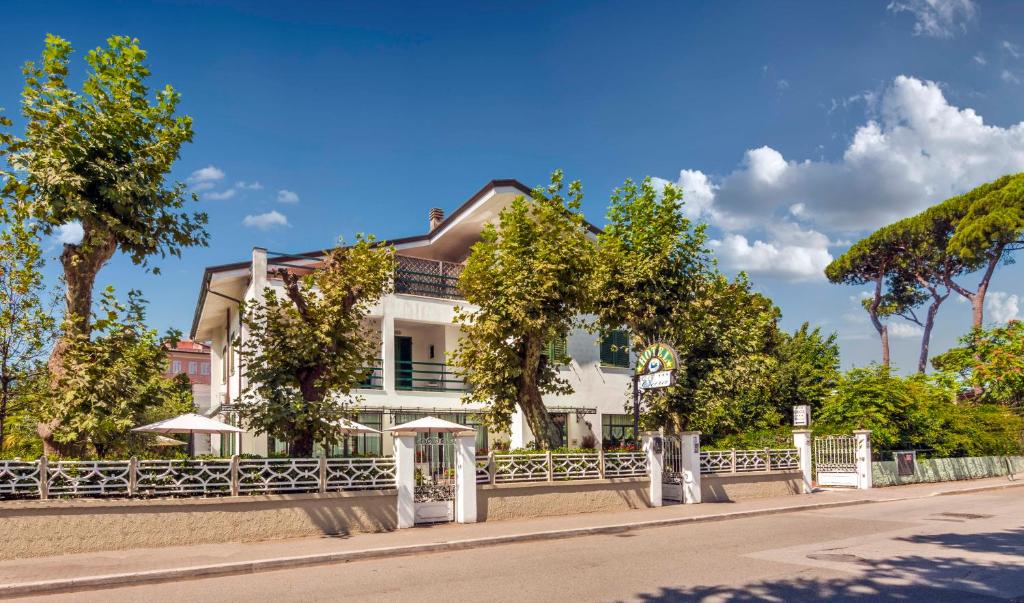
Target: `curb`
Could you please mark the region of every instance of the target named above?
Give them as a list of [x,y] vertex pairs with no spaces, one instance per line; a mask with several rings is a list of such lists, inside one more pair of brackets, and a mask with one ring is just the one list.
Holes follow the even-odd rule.
[[669,526],[724,521],[735,519],[890,502],[1009,489],[1024,486],[1024,482],[888,499],[861,499],[779,507],[690,517],[672,518],[562,530],[534,532],[443,542],[286,557],[168,569],[0,585],[0,598],[16,597],[121,587],[125,586],[253,573],[299,567],[340,563],[437,552],[455,551],[522,542],[534,542],[597,535],[607,535]]
[[5,598],[112,588],[135,585],[253,573],[299,567],[330,564],[436,552],[455,551],[522,542],[546,541],[585,536],[615,534],[639,530],[693,523],[702,523],[866,504],[876,502],[869,499],[781,507],[680,518],[670,518],[621,524],[526,533],[444,542],[297,556],[147,571],[0,585],[0,599]]

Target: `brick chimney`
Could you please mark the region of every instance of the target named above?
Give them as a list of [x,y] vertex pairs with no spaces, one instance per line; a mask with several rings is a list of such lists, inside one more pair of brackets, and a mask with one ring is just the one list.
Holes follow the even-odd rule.
[[432,231],[437,228],[438,225],[440,225],[444,218],[444,210],[435,207],[430,209],[428,214],[429,220],[429,231],[433,232]]

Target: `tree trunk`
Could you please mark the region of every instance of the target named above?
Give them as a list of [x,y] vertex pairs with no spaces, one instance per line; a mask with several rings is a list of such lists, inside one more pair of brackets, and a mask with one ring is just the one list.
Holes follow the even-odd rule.
[[935,320],[939,307],[948,296],[948,292],[945,296],[941,296],[933,292],[933,301],[929,306],[923,330],[917,373],[924,374],[926,371],[930,345],[930,336],[933,329]]
[[311,458],[313,455],[314,440],[312,432],[303,432],[295,434],[289,443],[289,456],[293,458]]
[[890,352],[887,326],[880,321],[878,314],[882,293],[883,275],[877,276],[875,291],[873,301],[868,310],[871,321],[880,337],[882,357],[882,365],[888,369],[890,365]]
[[9,393],[7,385],[5,384],[1,393],[0,391],[0,454],[1,456],[4,448],[6,419],[7,415]]
[[[65,298],[65,320],[62,332],[53,349],[47,363],[51,385],[55,387],[66,371],[64,364],[66,352],[74,337],[80,335],[88,336],[91,331],[91,314],[94,285],[98,272],[113,255],[117,247],[116,242],[110,235],[104,240],[96,240],[91,228],[83,224],[84,234],[82,243],[74,245],[65,244],[60,259],[64,274]],[[37,432],[43,440],[44,454],[62,456],[73,454],[79,446],[57,442],[53,437],[60,424],[59,417],[37,424]]]
[[556,447],[560,440],[560,432],[552,420],[543,402],[538,383],[542,344],[539,337],[525,336],[521,347],[522,373],[519,379],[518,398],[517,402],[538,444],[546,450]]

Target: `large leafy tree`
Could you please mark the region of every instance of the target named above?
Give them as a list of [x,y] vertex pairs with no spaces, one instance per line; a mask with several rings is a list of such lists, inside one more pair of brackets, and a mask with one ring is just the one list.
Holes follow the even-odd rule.
[[284,283],[284,296],[268,286],[259,301],[244,308],[243,319],[248,334],[239,342],[242,365],[249,385],[243,390],[239,410],[242,419],[252,428],[288,442],[290,455],[300,457],[312,456],[314,444],[333,445],[341,439],[339,420],[346,415],[352,402],[351,393],[363,381],[379,352],[379,338],[374,336],[366,320],[369,311],[391,288],[391,278],[394,272],[394,257],[392,248],[374,244],[373,239],[360,237],[354,245],[339,247],[328,252],[319,266],[312,270],[281,267],[274,272]]
[[955,375],[957,382],[964,386],[963,395],[984,402],[1006,405],[1024,415],[1024,321],[1012,321],[1004,326],[987,329],[974,330],[960,339],[960,345],[932,359],[932,364],[936,369]]
[[[65,243],[60,257],[65,288],[66,308],[63,333],[51,353],[48,366],[54,382],[63,378],[68,369],[66,357],[71,341],[89,336],[94,284],[99,271],[119,249],[136,264],[147,267],[152,256],[179,255],[184,247],[206,244],[205,214],[184,212],[185,203],[196,196],[188,194],[184,184],[166,180],[183,144],[192,140],[192,118],[176,115],[179,93],[169,85],[152,94],[146,82],[150,72],[145,63],[147,55],[135,39],[119,36],[108,38],[107,45],[90,51],[85,59],[89,68],[79,91],[72,88],[68,81],[72,45],[57,36],[47,35],[41,61],[26,63],[21,109],[27,125],[22,136],[5,135],[0,148],[9,165],[4,186],[8,195],[25,202],[45,235],[72,223],[81,226],[82,238],[78,243]],[[54,437],[60,423],[42,423],[38,428],[48,452],[61,452],[76,443]]]
[[793,334],[781,332],[775,351],[778,364],[775,372],[773,391],[781,412],[788,413],[793,405],[807,405],[815,409],[819,408],[835,388],[839,380],[840,355],[836,332],[825,336],[819,327],[812,328],[805,321]]
[[625,327],[629,331],[634,348],[664,337],[670,331],[676,309],[693,301],[713,262],[706,246],[705,224],[693,225],[681,211],[682,191],[669,183],[659,190],[649,177],[638,186],[629,180],[612,195],[608,212],[608,223],[599,235],[593,294],[600,327],[604,332]]
[[177,333],[171,333],[164,340],[145,324],[145,302],[138,291],[129,291],[126,303],[117,299],[111,286],[102,292],[98,311],[94,314],[92,336],[79,334],[70,339],[65,354],[66,369],[55,382],[40,380],[35,409],[41,421],[59,426],[52,435],[60,443],[84,443],[76,452],[102,458],[130,453],[143,443],[142,438],[131,434],[130,429],[136,426],[194,410],[191,389],[187,377],[168,378],[164,376],[168,360],[165,341],[177,339]]
[[507,429],[516,406],[521,410],[539,445],[548,448],[558,444],[560,434],[543,404],[542,395],[571,393],[571,384],[560,378],[551,363],[545,362],[542,352],[547,341],[565,338],[589,305],[589,282],[593,264],[594,246],[588,235],[587,225],[579,210],[583,195],[579,181],[564,187],[562,171],[554,172],[549,186],[535,188],[529,199],[520,196],[501,212],[498,224],[485,225],[480,240],[473,247],[459,282],[460,289],[473,308],[459,308],[456,314],[464,332],[457,350],[452,353],[451,362],[462,369],[471,390],[464,399],[485,406],[487,419],[496,427]]
[[0,234],[0,452],[4,449],[7,419],[13,413],[16,401],[23,399],[18,394],[19,388],[24,387],[41,370],[40,361],[48,350],[56,331],[56,321],[45,305],[46,289],[41,271],[43,262],[36,232],[36,226],[26,214],[24,205],[13,204],[3,208],[0,214],[5,228]]

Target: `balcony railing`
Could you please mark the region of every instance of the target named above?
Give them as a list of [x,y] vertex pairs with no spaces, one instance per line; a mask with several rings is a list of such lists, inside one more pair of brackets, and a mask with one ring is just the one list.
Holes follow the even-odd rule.
[[462,264],[396,255],[397,266],[395,277],[395,293],[451,299],[462,299],[462,295],[458,289],[458,280],[463,268]]
[[383,385],[383,363],[381,359],[376,359],[375,364],[371,366],[365,367],[368,373],[364,380],[360,383],[359,388],[364,389],[382,389]]
[[453,367],[440,363],[403,361],[396,361],[395,388],[399,390],[424,391],[466,391],[467,387],[464,381],[457,373]]

